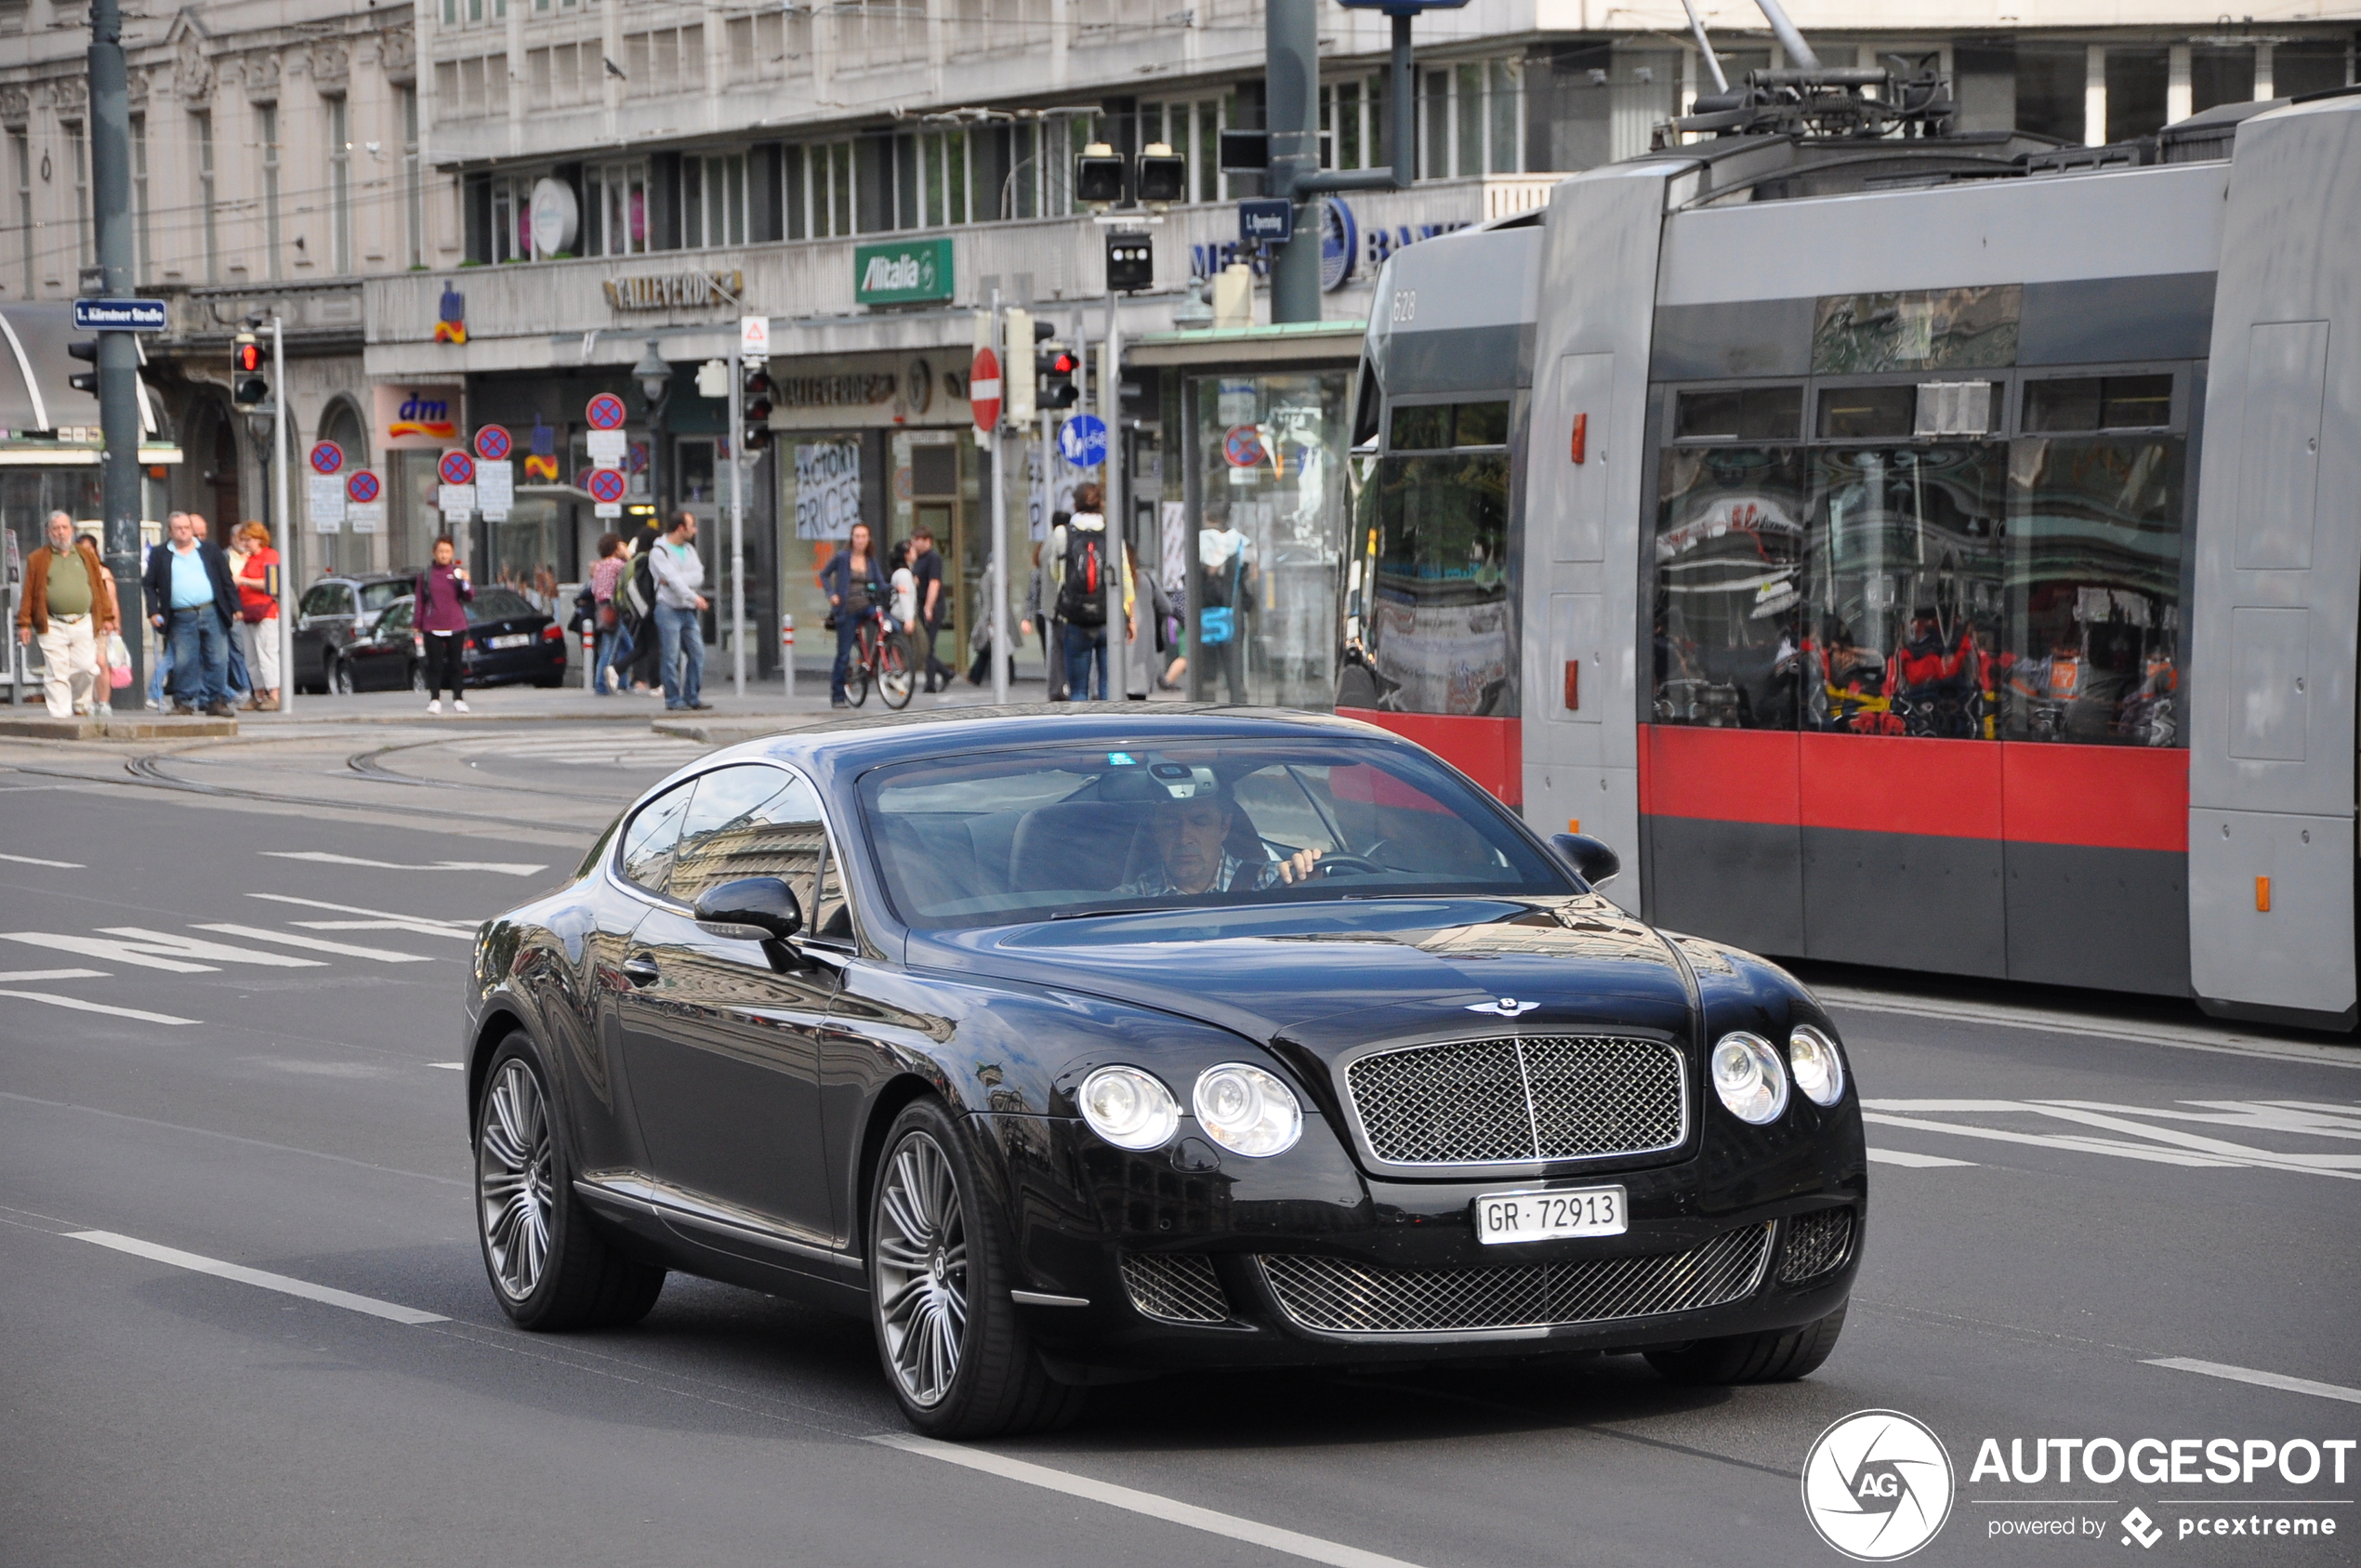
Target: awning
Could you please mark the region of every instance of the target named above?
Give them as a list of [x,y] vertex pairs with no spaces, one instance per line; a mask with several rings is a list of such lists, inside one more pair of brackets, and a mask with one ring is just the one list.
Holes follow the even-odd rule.
[[1248,369],[1273,369],[1357,363],[1367,324],[1362,321],[1346,320],[1226,329],[1160,332],[1130,339],[1123,345],[1126,366],[1195,366]]
[[[67,345],[79,336],[72,323],[72,306],[67,302],[33,302],[0,305],[0,439],[63,429],[96,431],[101,421],[97,396],[72,388],[68,378],[86,363],[72,359]],[[142,378],[138,386],[143,435],[152,438],[159,433],[152,402]]]

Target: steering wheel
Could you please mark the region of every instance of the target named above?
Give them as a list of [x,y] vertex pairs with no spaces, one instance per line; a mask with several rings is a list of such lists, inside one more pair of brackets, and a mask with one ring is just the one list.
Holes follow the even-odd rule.
[[1340,852],[1323,854],[1313,866],[1313,871],[1322,876],[1333,876],[1339,872],[1354,875],[1378,875],[1385,873],[1389,869],[1361,855]]

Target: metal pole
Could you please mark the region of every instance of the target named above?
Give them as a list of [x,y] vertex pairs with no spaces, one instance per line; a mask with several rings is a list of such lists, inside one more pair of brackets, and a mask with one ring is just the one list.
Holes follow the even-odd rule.
[[[1004,438],[1006,420],[996,418],[992,434],[992,534],[988,574],[992,635],[989,647],[994,704],[1004,705],[1009,701],[1008,656],[1009,652],[1007,533],[1008,443]],[[1013,376],[1033,374],[1030,362],[1020,369],[1014,362],[1019,347],[1007,341],[998,287],[994,287],[992,339],[999,345],[1003,409]],[[1029,356],[1032,350],[1028,343],[1022,350]]]
[[1719,58],[1709,42],[1707,30],[1695,7],[1695,0],[1682,0],[1694,37],[1715,85],[1716,91],[1725,93],[1729,90],[1727,78]]
[[1309,216],[1298,180],[1318,173],[1318,79],[1316,0],[1266,0],[1266,122],[1270,142],[1271,194],[1295,201],[1294,239],[1273,249],[1270,275],[1271,322],[1277,323],[1314,322],[1321,320],[1320,261],[1321,233]]
[[745,696],[746,658],[744,581],[744,512],[743,344],[735,344],[730,351],[730,424],[727,441],[731,479],[731,535],[732,619],[733,652],[733,696]]
[[294,550],[297,531],[290,504],[288,446],[290,436],[288,405],[291,395],[284,370],[283,321],[275,313],[272,318],[274,414],[272,455],[275,509],[280,521],[282,548],[279,628],[281,677],[281,713],[293,711],[295,691],[293,652]]
[[[126,71],[118,0],[94,0],[89,12],[93,38],[88,51],[93,196],[103,293],[115,298],[128,296],[135,288],[133,235],[130,218],[129,114]],[[130,334],[119,331],[99,331],[96,356],[103,445],[102,491],[106,557],[118,586],[119,602],[130,600],[124,629],[146,626],[144,606],[139,604],[139,525],[142,512],[138,456],[141,429],[136,384],[139,350]],[[144,691],[144,638],[125,638],[132,656],[130,692]]]
[[1790,67],[1809,71],[1822,70],[1822,63],[1776,0],[1757,0],[1757,4],[1787,54]]

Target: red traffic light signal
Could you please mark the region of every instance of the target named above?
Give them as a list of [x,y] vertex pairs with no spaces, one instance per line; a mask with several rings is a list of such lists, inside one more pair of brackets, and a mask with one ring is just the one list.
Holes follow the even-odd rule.
[[233,340],[231,386],[233,403],[241,405],[260,404],[268,399],[270,389],[264,368],[264,361],[258,341],[252,334],[239,333]]

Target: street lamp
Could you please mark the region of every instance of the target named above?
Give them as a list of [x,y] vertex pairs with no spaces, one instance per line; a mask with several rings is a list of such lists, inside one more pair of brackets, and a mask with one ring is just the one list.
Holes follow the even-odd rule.
[[658,353],[658,339],[648,337],[642,356],[630,372],[638,381],[647,402],[650,431],[648,499],[658,508],[660,533],[667,520],[661,517],[664,499],[661,488],[663,418],[671,385],[671,367]]
[[631,373],[639,381],[646,400],[652,408],[662,399],[671,381],[671,367],[658,353],[658,339],[650,336],[641,359],[634,365]]

